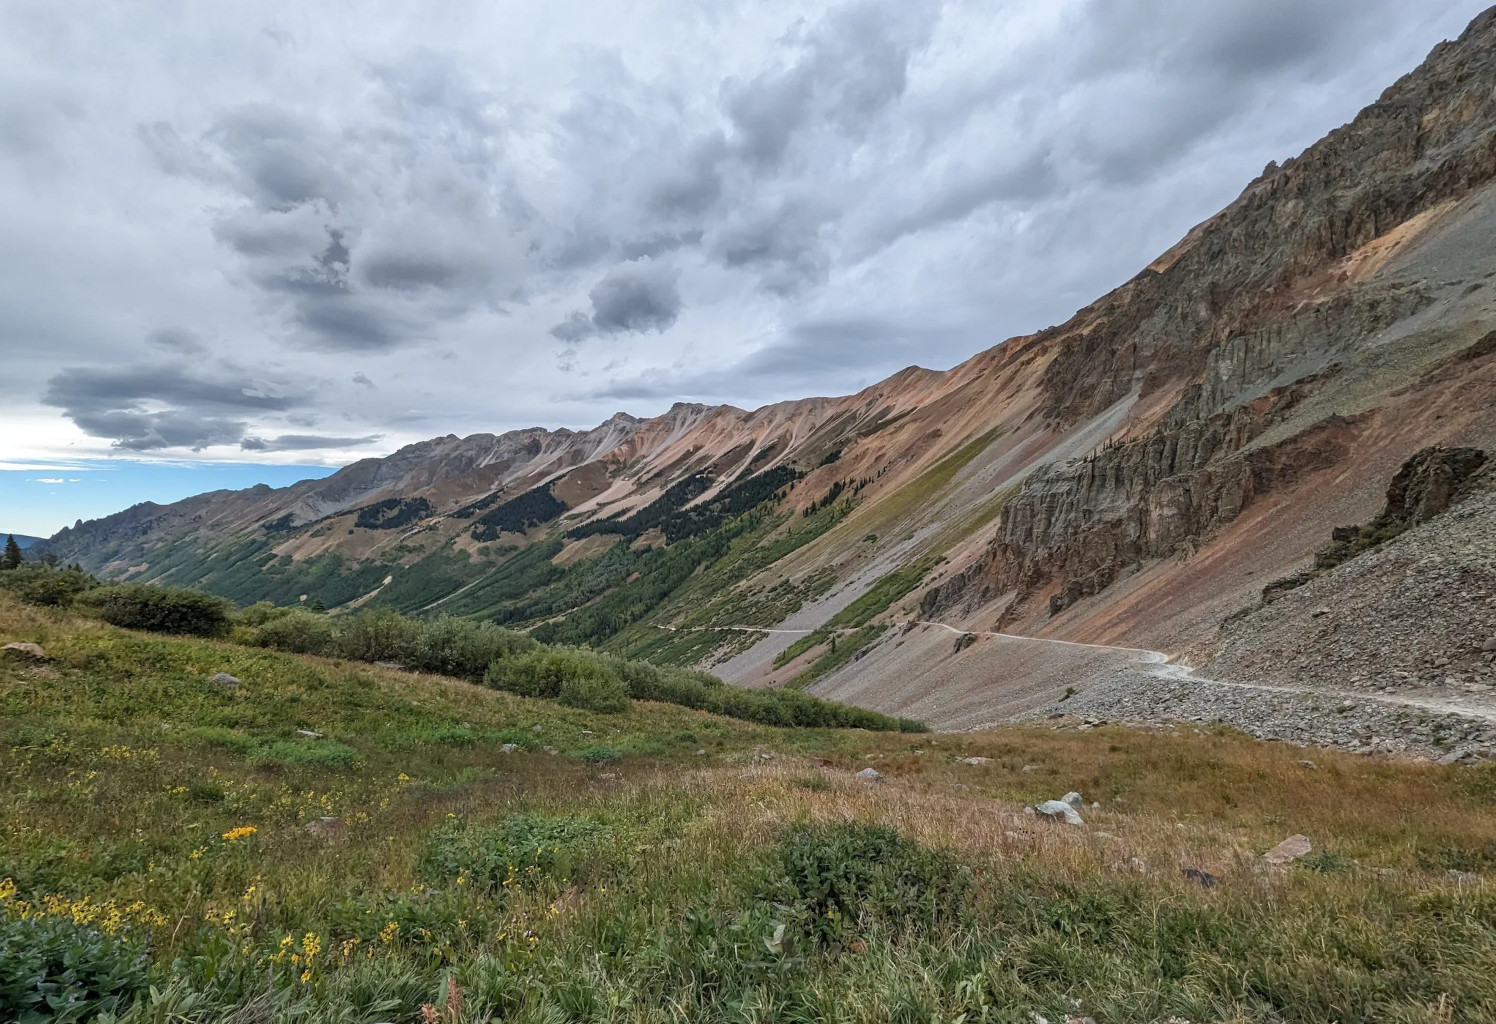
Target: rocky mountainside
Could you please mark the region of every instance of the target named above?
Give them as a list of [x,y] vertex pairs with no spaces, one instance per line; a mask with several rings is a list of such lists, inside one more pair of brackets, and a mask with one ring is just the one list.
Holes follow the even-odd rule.
[[[1170,651],[1223,649],[1246,672],[1221,621],[1258,601],[1264,585],[1303,566],[1338,525],[1372,519],[1398,466],[1430,444],[1496,451],[1496,102],[1496,10],[1490,10],[1357,117],[1296,158],[1269,166],[1234,202],[1125,284],[1054,329],[1004,342],[943,373],[912,367],[856,395],[781,403],[754,411],[680,404],[653,420],[620,415],[587,432],[533,430],[435,439],[291,488],[211,493],[169,506],[144,505],[60,532],[46,548],[108,576],[200,585],[238,599],[480,616],[656,660],[710,664],[742,684],[792,684],[897,711],[961,691],[961,722],[1050,701],[1086,669],[1055,655],[1017,658],[985,634],[1006,633]],[[966,640],[915,621],[937,621]]]

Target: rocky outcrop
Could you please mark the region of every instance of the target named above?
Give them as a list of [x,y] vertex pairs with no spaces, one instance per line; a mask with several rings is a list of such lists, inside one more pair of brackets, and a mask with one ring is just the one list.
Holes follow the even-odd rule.
[[925,595],[920,610],[928,618],[953,608],[970,609],[1010,594],[1009,610],[1016,612],[1027,599],[1057,581],[1059,589],[1049,597],[1049,612],[1054,615],[1081,598],[1099,593],[1126,570],[1145,561],[1190,552],[1212,531],[1235,518],[1254,498],[1338,461],[1355,423],[1336,417],[1278,444],[1246,451],[1248,444],[1284,418],[1324,380],[1317,375],[1271,391],[1257,400],[1199,420],[1177,414],[1180,407],[1201,402],[1201,388],[1192,389],[1162,426],[1146,438],[1106,446],[1076,463],[1042,468],[1030,475],[1019,493],[1006,504],[985,557]]
[[[1362,343],[1427,308],[1434,299],[1421,281],[1353,281],[1342,261],[1368,242],[1496,178],[1496,14],[1495,9],[1477,18],[1459,41],[1442,46],[1352,122],[1282,167],[1271,167],[1232,204],[1150,269],[1060,327],[1035,337],[1030,345],[1055,351],[1042,376],[1047,413],[1063,427],[1095,415],[1130,394],[1177,393],[1152,435],[1113,445],[1078,462],[1037,469],[1006,507],[985,556],[926,596],[924,614],[978,606],[1008,594],[1013,613],[1031,596],[1049,588],[1051,614],[1102,590],[1132,565],[1192,550],[1257,496],[1337,458],[1335,445],[1306,444],[1307,436],[1248,453],[1243,450]],[[1310,432],[1327,439],[1349,424],[1331,417]]]
[[1336,262],[1412,218],[1471,191],[1496,176],[1496,9],[1478,16],[1457,41],[1439,45],[1422,66],[1385,91],[1378,101],[1294,160],[1270,166],[1232,205],[1193,232],[1162,270],[1152,268],[1062,326],[1035,337],[1034,343],[1058,350],[1042,377],[1050,414],[1065,424],[1085,420],[1142,385],[1146,391],[1198,373],[1211,352],[1230,340],[1266,331],[1306,298],[1306,290],[1336,283]]

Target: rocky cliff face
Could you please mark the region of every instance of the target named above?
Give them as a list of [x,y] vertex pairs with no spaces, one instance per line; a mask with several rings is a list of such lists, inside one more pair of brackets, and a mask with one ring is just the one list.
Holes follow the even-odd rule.
[[1440,46],[1421,69],[1405,77],[1355,120],[1283,167],[1271,167],[1231,206],[1197,230],[1165,261],[1031,344],[1057,349],[1042,376],[1048,414],[1064,425],[1080,421],[1129,396],[1174,395],[1149,434],[1114,443],[1074,464],[1052,465],[1033,473],[1007,507],[983,557],[925,597],[925,615],[1007,601],[1000,623],[1011,622],[1029,598],[1045,592],[1050,615],[1106,588],[1118,575],[1147,561],[1190,552],[1264,493],[1345,457],[1345,445],[1313,443],[1350,425],[1329,419],[1303,436],[1244,451],[1313,392],[1332,384],[1341,363],[1435,302],[1427,281],[1370,277],[1364,248],[1447,203],[1459,201],[1496,177],[1496,12],[1487,12],[1456,42]]

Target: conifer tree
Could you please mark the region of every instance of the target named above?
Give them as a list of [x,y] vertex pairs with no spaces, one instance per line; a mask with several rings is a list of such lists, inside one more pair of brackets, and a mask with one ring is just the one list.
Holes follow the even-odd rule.
[[0,557],[0,569],[7,570],[18,568],[23,561],[21,550],[13,535],[8,535],[3,554]]

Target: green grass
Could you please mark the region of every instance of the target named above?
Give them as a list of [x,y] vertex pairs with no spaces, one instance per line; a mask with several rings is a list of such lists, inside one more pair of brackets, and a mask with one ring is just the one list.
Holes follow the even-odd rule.
[[[1055,731],[1038,726],[959,736],[778,729],[638,700],[619,714],[596,713],[440,677],[194,639],[132,633],[0,596],[0,640],[41,642],[51,660],[0,659],[0,1016],[14,1018],[44,965],[70,963],[87,1008],[127,1022],[376,1021],[444,1021],[1027,1021],[1091,1015],[1096,1021],[1481,1022],[1496,1019],[1495,768],[1443,768],[1316,751],[1307,770],[1303,751],[1217,729]],[[1102,803],[1081,830],[1034,821],[1021,807],[1074,788]],[[1271,870],[1259,855],[1293,831],[1311,836],[1316,852],[1301,865]],[[262,751],[329,750],[328,756],[264,758]],[[1204,890],[1181,869],[1208,870],[1220,882]],[[871,763],[886,781],[869,786],[853,774]],[[242,679],[232,690],[209,682],[221,670]],[[1479,872],[1474,882],[1446,878],[1449,869]]]

